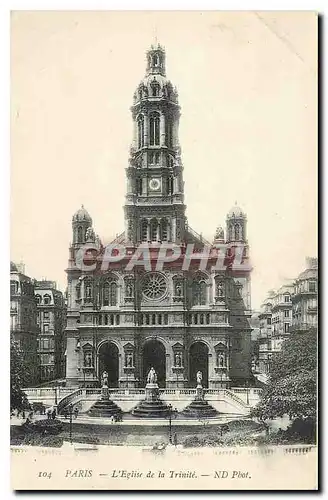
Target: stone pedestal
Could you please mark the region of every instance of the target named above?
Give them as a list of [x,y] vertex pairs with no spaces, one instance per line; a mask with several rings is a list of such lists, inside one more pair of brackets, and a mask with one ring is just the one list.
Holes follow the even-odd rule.
[[211,406],[204,398],[204,389],[199,383],[196,388],[196,395],[194,400],[183,410],[182,415],[187,418],[198,419],[204,419],[217,417],[219,413],[216,409]]
[[107,417],[109,418],[115,415],[121,414],[122,412],[121,408],[109,398],[109,391],[107,386],[103,386],[101,390],[101,399],[92,405],[92,406],[88,412],[89,415],[95,417]]
[[145,390],[145,399],[139,403],[132,412],[133,415],[140,418],[166,418],[170,410],[168,406],[165,402],[160,399],[159,392],[158,383],[147,383]]

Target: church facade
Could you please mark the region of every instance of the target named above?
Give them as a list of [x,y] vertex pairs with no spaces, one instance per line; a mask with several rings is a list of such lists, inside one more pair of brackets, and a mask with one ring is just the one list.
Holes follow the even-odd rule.
[[[66,370],[67,386],[99,387],[103,371],[107,371],[109,387],[136,388],[145,386],[147,374],[152,366],[156,370],[160,388],[196,387],[196,373],[201,370],[204,387],[215,388],[243,385],[251,378],[250,325],[249,320],[251,315],[249,251],[246,232],[247,217],[239,207],[234,206],[227,215],[225,231],[219,226],[212,242],[207,242],[188,225],[184,200],[183,167],[178,133],[180,113],[177,90],[166,76],[165,51],[159,44],[147,51],[146,75],[137,88],[131,108],[134,130],[129,162],[126,169],[127,189],[124,209],[125,219],[125,230],[113,243],[110,251],[102,246],[100,238],[94,234],[92,218],[83,206],[74,215],[72,221],[73,240],[69,250],[69,260],[67,269],[68,287]],[[80,253],[87,257],[80,266]]]

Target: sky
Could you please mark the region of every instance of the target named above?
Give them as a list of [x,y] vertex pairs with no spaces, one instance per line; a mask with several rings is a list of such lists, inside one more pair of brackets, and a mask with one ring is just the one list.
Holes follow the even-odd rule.
[[75,11],[12,12],[11,22],[11,260],[25,263],[27,274],[38,279],[45,278],[57,281],[58,287],[65,291],[68,248],[72,238],[71,217],[83,203],[93,219],[94,228],[105,242],[124,230],[123,209],[126,183],[125,176],[132,136],[131,106],[133,93],[146,72],[145,52],[156,39],[165,47],[167,76],[178,89],[181,108],[180,131],[188,222],[194,230],[212,241],[217,225],[225,225],[226,214],[236,201],[248,215],[247,229],[252,267],[252,307],[257,310],[269,291],[297,276],[305,267],[305,256],[317,256],[317,20],[312,12],[83,12]]

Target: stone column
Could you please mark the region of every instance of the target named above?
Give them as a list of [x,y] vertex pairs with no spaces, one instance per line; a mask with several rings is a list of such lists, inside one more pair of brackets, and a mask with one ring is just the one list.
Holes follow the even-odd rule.
[[208,387],[211,388],[215,386],[213,383],[216,377],[215,369],[216,357],[212,347],[211,348],[208,354],[208,381],[209,379]]
[[150,222],[148,218],[147,221],[147,241],[150,241]]
[[160,116],[160,146],[165,146],[165,117],[163,113]]
[[133,121],[133,134],[132,147],[135,148],[137,147],[137,122],[135,118]]
[[157,219],[157,231],[156,240],[159,241],[160,239],[160,219]]
[[166,382],[165,386],[168,387],[169,387],[170,383],[169,385],[168,383],[172,377],[172,365],[173,365],[172,361],[172,357],[169,352],[168,354],[166,351]]
[[176,218],[172,218],[171,233],[171,239],[174,243],[176,240]]

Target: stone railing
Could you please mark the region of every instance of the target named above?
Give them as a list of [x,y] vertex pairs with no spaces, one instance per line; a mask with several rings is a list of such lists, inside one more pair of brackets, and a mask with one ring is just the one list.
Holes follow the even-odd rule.
[[57,406],[57,413],[60,414],[65,407],[79,399],[85,397],[85,389],[81,388],[76,390],[59,401],[59,402]]
[[[62,411],[65,406],[83,399],[91,400],[93,399],[97,400],[101,395],[101,388],[63,388],[59,387],[57,388],[29,388],[24,390],[30,402],[41,402],[52,405],[58,400],[58,412]],[[262,390],[258,388],[241,388],[240,387],[227,389],[210,389],[204,388],[204,395],[210,399],[223,398],[225,397],[233,401],[238,405],[244,408],[248,408],[255,405],[259,400]],[[162,398],[170,400],[187,399],[194,398],[197,393],[196,388],[183,388],[179,389],[169,388],[160,388],[159,392]],[[139,388],[109,388],[108,391],[111,398],[116,399],[140,399],[145,393],[145,389]]]

